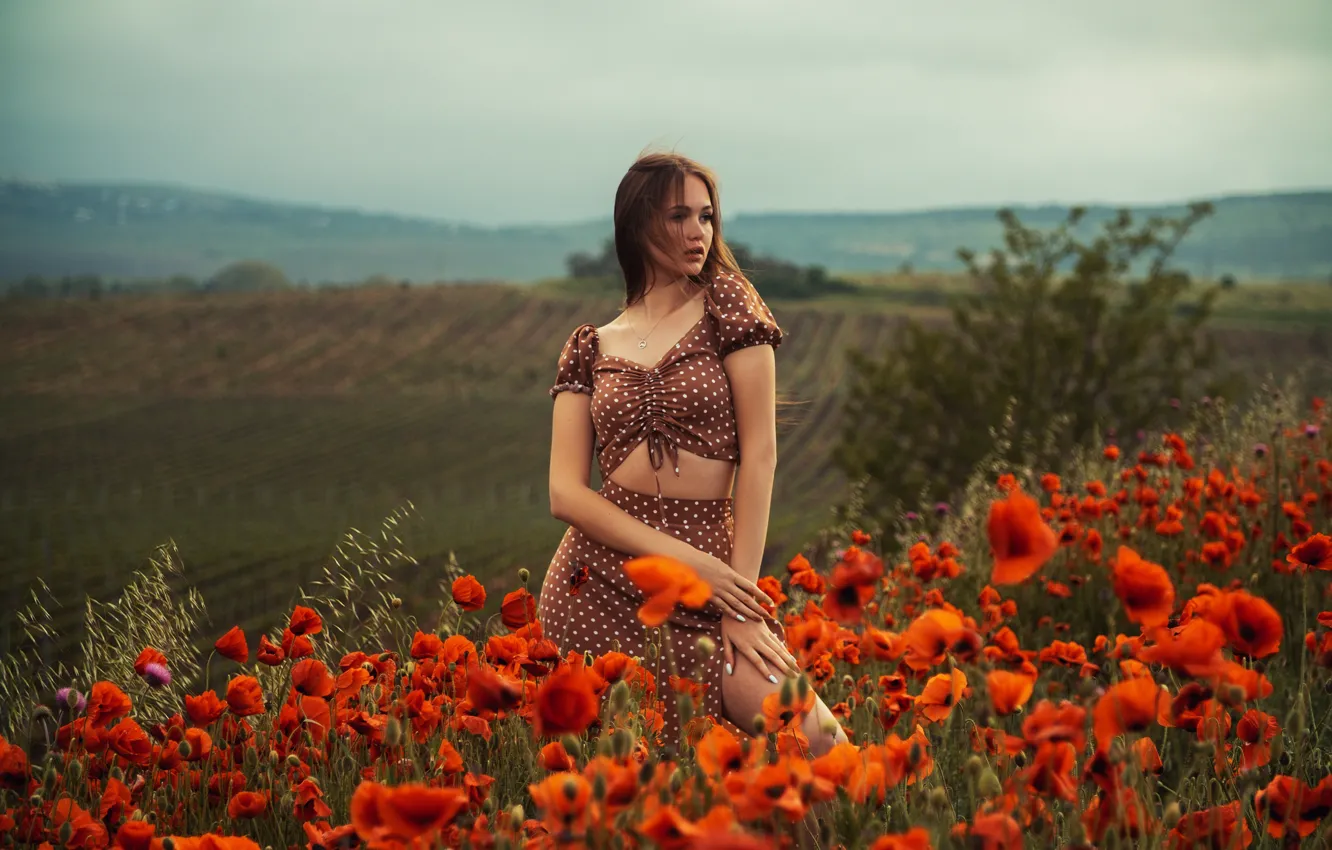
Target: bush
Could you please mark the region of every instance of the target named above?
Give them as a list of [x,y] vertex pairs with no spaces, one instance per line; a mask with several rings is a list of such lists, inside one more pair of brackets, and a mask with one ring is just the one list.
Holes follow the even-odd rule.
[[1216,385],[1202,386],[1212,359],[1212,344],[1201,332],[1218,290],[1213,286],[1185,310],[1178,303],[1192,285],[1187,274],[1167,267],[1169,256],[1189,229],[1212,210],[1201,202],[1178,220],[1154,218],[1136,229],[1126,209],[1104,225],[1104,232],[1084,245],[1072,233],[1085,211],[1074,207],[1064,223],[1045,233],[1024,227],[1010,210],[1000,211],[1006,250],[994,250],[984,268],[969,249],[957,252],[977,285],[954,303],[950,327],[928,327],[909,320],[900,341],[878,358],[850,351],[851,385],[844,409],[843,435],[834,452],[835,463],[848,475],[867,477],[867,501],[881,506],[882,517],[897,511],[897,504],[946,499],[995,447],[995,433],[1004,429],[1011,438],[997,449],[1003,458],[1052,466],[1107,425],[1128,433],[1150,425],[1192,391],[1218,393]]
[[214,275],[206,284],[205,289],[217,291],[247,292],[279,290],[292,288],[292,284],[283,271],[274,265],[258,260],[243,260],[229,264]]

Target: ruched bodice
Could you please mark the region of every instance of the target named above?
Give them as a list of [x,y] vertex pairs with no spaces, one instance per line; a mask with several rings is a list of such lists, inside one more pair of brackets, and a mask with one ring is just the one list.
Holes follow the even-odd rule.
[[595,325],[585,323],[573,331],[561,353],[556,383],[548,390],[552,397],[565,390],[591,395],[591,414],[599,448],[598,464],[604,482],[641,442],[647,441],[649,459],[655,473],[668,461],[677,476],[681,449],[702,457],[738,461],[740,455],[730,383],[722,365],[725,356],[741,348],[762,343],[778,347],[784,335],[756,290],[742,275],[720,274],[704,292],[705,311],[698,321],[653,365],[601,353]]

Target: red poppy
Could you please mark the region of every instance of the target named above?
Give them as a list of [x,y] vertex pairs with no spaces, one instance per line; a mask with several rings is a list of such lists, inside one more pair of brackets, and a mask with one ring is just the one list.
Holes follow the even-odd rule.
[[566,664],[551,674],[537,689],[534,702],[534,727],[538,736],[545,737],[561,735],[567,733],[580,734],[598,717],[599,701],[596,675],[583,667]]
[[469,574],[455,579],[451,587],[452,596],[455,602],[465,611],[476,611],[484,607],[486,600],[486,592],[484,586],[473,576]]
[[293,610],[288,626],[292,633],[299,636],[319,633],[322,629],[322,619],[316,611],[308,607],[297,605]]
[[323,698],[328,696],[332,693],[334,686],[334,680],[329,674],[324,664],[317,659],[307,658],[295,664],[291,671],[292,682],[297,691],[308,696]]
[[1123,605],[1130,621],[1145,626],[1165,626],[1174,608],[1175,593],[1174,586],[1165,570],[1160,565],[1144,560],[1133,550],[1126,546],[1119,546],[1112,572],[1112,581],[1115,592]]
[[1005,500],[992,502],[988,519],[988,535],[994,562],[991,584],[1011,584],[1021,582],[1039,570],[1058,548],[1058,537],[1044,519],[1036,500],[1014,488]]
[[1121,734],[1144,731],[1158,722],[1160,717],[1168,715],[1170,704],[1169,694],[1151,678],[1132,678],[1113,684],[1098,701],[1093,711],[1093,726],[1098,751],[1107,750],[1114,738]]
[[244,632],[238,626],[234,626],[214,643],[214,648],[220,655],[242,665],[248,661],[249,651]]
[[217,720],[228,707],[226,703],[219,699],[215,691],[210,689],[196,696],[188,695],[184,696],[185,711],[191,722],[196,726],[206,726]]
[[712,588],[700,579],[692,568],[680,561],[664,556],[646,556],[628,560],[623,567],[626,574],[647,597],[638,612],[638,619],[649,627],[659,626],[669,618],[677,602],[694,609],[702,608],[712,596]]
[[146,668],[148,664],[155,664],[166,666],[168,662],[166,656],[160,651],[150,646],[144,648],[137,657],[133,666],[136,674],[140,676],[144,676],[146,672]]
[[228,803],[227,812],[229,817],[233,819],[250,819],[262,816],[266,811],[268,803],[268,792],[241,791],[233,795]]
[[1035,681],[1033,676],[1001,670],[995,670],[988,673],[986,679],[987,690],[993,708],[998,715],[1010,714],[1026,704],[1032,695]]
[[266,635],[262,635],[260,641],[256,656],[257,660],[267,666],[276,666],[282,663],[285,659],[285,653],[281,646],[272,643]]
[[505,626],[512,631],[520,629],[536,621],[536,605],[534,597],[524,588],[519,588],[507,594],[502,601],[501,608],[501,619]]
[[93,685],[88,699],[87,716],[89,724],[95,728],[104,728],[113,721],[128,714],[131,708],[130,699],[120,688],[111,682],[99,681]]
[[257,679],[251,676],[242,675],[235,677],[228,682],[226,693],[226,701],[232,714],[241,717],[259,714],[265,711],[262,691]]
[[1300,569],[1311,570],[1332,571],[1332,537],[1318,532],[1291,549],[1287,556],[1287,561],[1292,565]]

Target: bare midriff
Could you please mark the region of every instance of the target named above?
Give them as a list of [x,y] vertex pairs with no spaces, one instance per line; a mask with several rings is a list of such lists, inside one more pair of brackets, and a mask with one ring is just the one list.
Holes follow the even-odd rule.
[[609,480],[620,487],[655,497],[659,480],[662,497],[671,498],[700,499],[720,499],[731,496],[736,461],[703,458],[684,449],[679,450],[679,476],[668,463],[655,472],[650,462],[647,441],[643,439],[609,476]]

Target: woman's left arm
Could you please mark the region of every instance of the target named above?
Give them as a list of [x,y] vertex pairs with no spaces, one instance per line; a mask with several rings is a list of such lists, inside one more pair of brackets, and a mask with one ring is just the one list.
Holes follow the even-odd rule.
[[740,457],[734,494],[734,539],[731,561],[732,568],[751,581],[758,581],[767,534],[777,454],[775,413],[776,401],[775,352],[772,345],[760,344],[734,351],[722,361],[731,387],[739,443]]

